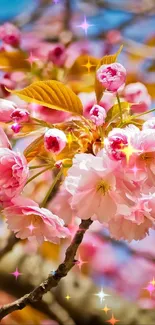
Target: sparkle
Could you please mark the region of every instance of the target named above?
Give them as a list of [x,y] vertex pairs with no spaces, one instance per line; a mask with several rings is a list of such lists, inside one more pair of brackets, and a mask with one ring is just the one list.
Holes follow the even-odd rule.
[[65,299],[68,300],[70,300],[72,298],[68,295],[66,295]]
[[88,56],[88,60],[86,64],[84,65],[82,65],[82,66],[87,68],[88,72],[89,74],[90,72],[91,67],[92,67],[96,65],[92,65]]
[[150,285],[151,283],[154,287],[155,285],[155,281],[154,276],[152,281],[150,281]]
[[88,263],[88,262],[82,260],[79,254],[78,261],[76,263],[80,270],[81,270],[83,264]]
[[12,274],[16,279],[17,281],[18,276],[22,275],[23,274],[19,272],[17,267],[16,269],[13,273],[9,273]]
[[53,269],[51,272],[51,276],[52,274],[54,276],[56,273],[55,269],[54,271]]
[[111,309],[106,306],[108,305],[105,305],[105,306],[102,310],[107,314],[108,311],[111,310]]
[[86,17],[87,16],[84,16],[84,20],[82,24],[77,26],[78,27],[82,28],[84,30],[85,34],[86,36],[87,34],[88,28],[92,26],[95,26],[93,25],[88,23]]
[[102,303],[105,299],[103,299],[107,296],[109,296],[109,295],[104,293],[103,291],[103,287],[100,292],[96,294],[94,294],[100,298],[100,302]]
[[113,325],[114,325],[118,322],[120,321],[116,319],[115,318],[113,314],[112,313],[112,318],[109,320],[107,322]]
[[118,151],[124,152],[123,153],[125,154],[127,163],[129,163],[130,157],[131,157],[133,153],[140,153],[141,151],[136,149],[131,145],[130,140],[129,138],[128,143],[128,145]]
[[150,284],[145,288],[143,289],[147,290],[150,294],[150,296],[151,296],[155,289],[155,287],[151,284]]
[[139,168],[135,165],[131,168],[130,169],[134,174],[135,178],[136,176],[138,171],[143,170]]
[[26,60],[26,62],[27,60],[30,64],[32,68],[32,64],[37,61],[40,60],[34,56],[33,57],[32,51],[29,56]]
[[31,224],[27,227],[30,231],[32,235],[33,230],[37,227],[35,227],[33,226],[32,221]]

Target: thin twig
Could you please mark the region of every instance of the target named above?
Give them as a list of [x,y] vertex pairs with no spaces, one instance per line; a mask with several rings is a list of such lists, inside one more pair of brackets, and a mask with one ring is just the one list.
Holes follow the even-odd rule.
[[0,250],[0,259],[7,253],[11,251],[13,247],[19,240],[19,239],[14,236],[15,235],[11,233],[11,234],[8,238],[6,243],[5,246],[3,246]]
[[44,294],[51,290],[51,288],[56,287],[61,279],[62,278],[66,276],[67,274],[75,264],[76,262],[75,258],[78,248],[82,241],[85,233],[86,231],[92,223],[93,222],[89,219],[87,220],[83,220],[80,225],[78,230],[73,239],[69,247],[67,248],[65,256],[64,262],[60,264],[56,271],[55,270],[54,275],[50,274],[49,274],[48,278],[32,291],[19,299],[10,304],[4,305],[4,306],[0,308],[0,320],[7,315],[13,312],[14,311],[23,309],[26,306],[33,303],[41,300]]

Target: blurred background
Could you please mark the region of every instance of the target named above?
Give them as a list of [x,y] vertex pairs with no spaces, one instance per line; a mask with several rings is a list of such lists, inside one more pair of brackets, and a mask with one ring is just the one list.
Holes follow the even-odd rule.
[[[117,322],[126,325],[151,325],[155,324],[155,267],[155,231],[152,230],[147,238],[138,242],[133,241],[129,244],[123,241],[112,240],[107,233],[97,224],[86,236],[80,249],[81,267],[76,266],[74,269],[53,293],[49,294],[43,303],[32,308],[28,307],[20,312],[16,312],[5,318],[1,323],[8,325],[20,324],[63,325],[97,325],[109,323],[113,325]],[[10,21],[22,30],[22,48],[35,50],[39,48],[39,44],[44,44],[41,48],[42,53],[50,43],[62,42],[64,44],[69,44],[73,52],[82,53],[99,57],[114,52],[121,44],[125,45],[118,60],[126,67],[128,74],[127,83],[140,81],[146,85],[152,98],[152,107],[154,107],[155,93],[155,0],[90,0],[86,1],[72,0],[0,0],[0,24]],[[55,269],[63,255],[67,242],[62,248],[46,243],[37,250],[32,244],[16,245],[12,252],[3,257],[0,269],[0,304],[7,303],[27,292],[44,279],[51,270]],[[17,280],[9,274],[16,269],[17,265],[23,275]],[[85,21],[87,25],[87,33],[81,26]],[[110,296],[103,298],[103,292]],[[48,173],[44,179],[49,178]],[[1,227],[1,235],[3,232],[3,227]]]

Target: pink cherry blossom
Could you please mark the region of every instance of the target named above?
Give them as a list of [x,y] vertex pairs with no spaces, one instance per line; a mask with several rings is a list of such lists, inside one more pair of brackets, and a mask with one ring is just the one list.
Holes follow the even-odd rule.
[[16,108],[17,108],[16,104],[11,101],[4,99],[0,99],[0,122],[7,122],[11,121],[11,115]]
[[58,44],[56,45],[49,51],[48,56],[48,60],[54,62],[52,63],[60,67],[61,66],[63,66],[65,62],[66,58],[66,53],[65,48],[62,44]]
[[76,214],[79,218],[86,219],[91,218],[99,220],[100,222],[107,221],[114,217],[117,211],[117,205],[121,204],[120,189],[118,193],[116,186],[116,181],[115,170],[118,169],[118,165],[116,162],[115,164],[105,155],[101,157],[96,157],[90,154],[80,154],[76,155],[73,161],[73,166],[68,170],[68,175],[65,180],[65,186],[68,191],[72,194],[71,207],[75,210]]
[[46,150],[54,153],[55,154],[59,154],[64,148],[66,146],[67,140],[66,136],[64,132],[58,129],[50,129],[45,133],[44,138],[44,142]]
[[20,41],[20,32],[13,24],[9,23],[5,23],[4,25],[0,26],[0,39],[5,43],[10,45],[14,47],[17,47],[19,45]]
[[98,126],[102,125],[105,121],[106,116],[106,112],[104,108],[101,106],[96,104],[96,105],[93,106],[90,111],[90,117],[92,121],[93,121],[96,126]]
[[0,148],[7,148],[11,149],[11,145],[3,129],[0,127]]
[[31,103],[29,106],[31,112],[33,117],[37,118],[49,123],[57,123],[64,122],[70,115],[71,114],[62,111],[58,111],[54,109],[51,109],[47,107],[39,105],[40,104]]
[[1,79],[0,82],[0,95],[2,98],[5,97],[9,96],[10,94],[7,89],[10,89],[11,90],[15,88],[16,84],[17,83],[13,80],[11,80],[11,75],[9,73],[5,73]]
[[149,119],[143,123],[142,129],[144,130],[145,129],[155,129],[155,117],[151,117],[153,118]]
[[71,205],[70,202],[72,197],[70,193],[62,186],[61,187],[56,195],[49,204],[48,207],[49,210],[53,213],[57,215],[64,220],[66,224],[72,223],[71,222],[74,215],[74,211],[71,209]]
[[137,105],[132,105],[131,108],[133,112],[144,112],[149,109],[149,108],[151,105],[151,98],[149,94],[148,93],[147,89],[143,83],[138,82],[136,83],[132,83],[126,86],[124,92],[124,96],[127,101],[131,103],[135,103]]
[[11,118],[13,121],[21,123],[22,122],[28,122],[29,120],[29,115],[30,115],[28,111],[25,109],[16,108],[11,114]]
[[0,200],[3,201],[8,201],[12,198],[17,195],[22,191],[28,177],[28,168],[27,163],[25,158],[22,154],[14,152],[9,149],[5,148],[0,148]]
[[69,235],[69,230],[64,227],[64,221],[47,209],[39,207],[35,202],[31,200],[19,197],[11,201],[13,205],[4,209],[3,212],[6,218],[7,223],[9,228],[14,232],[17,238],[31,240],[36,239],[40,245],[44,241],[49,241],[55,243],[59,243],[59,238],[64,238]]
[[119,63],[112,63],[112,64],[105,65],[107,64],[101,66],[97,71],[97,78],[98,80],[106,90],[113,92],[115,92],[125,83],[126,77],[126,69]]
[[19,123],[14,123],[11,127],[11,128],[14,133],[19,133],[22,127]]

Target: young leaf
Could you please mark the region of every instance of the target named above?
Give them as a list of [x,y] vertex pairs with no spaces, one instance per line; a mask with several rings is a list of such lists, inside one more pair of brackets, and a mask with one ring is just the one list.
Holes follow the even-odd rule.
[[52,109],[61,110],[75,114],[80,115],[82,115],[83,110],[82,109],[82,104],[79,98],[78,97],[71,89],[60,82],[54,80],[50,80],[46,81],[40,81],[32,83],[31,85],[21,90],[10,91],[15,94],[27,102],[34,102]]
[[25,53],[21,51],[7,52],[3,51],[1,52],[0,53],[0,68],[5,71],[9,72],[16,71],[29,71],[30,69],[30,65],[26,59]]
[[[122,50],[123,46],[120,46],[119,50],[114,54],[105,56],[102,58],[97,66],[96,72],[102,65],[106,64],[110,64],[116,62],[118,56]],[[95,91],[96,95],[97,103],[99,103],[103,95],[104,89],[102,85],[97,79],[95,76]]]
[[[110,122],[116,120],[114,119],[120,116],[120,114],[119,105],[117,104],[116,104],[107,112],[106,121],[106,122]],[[122,112],[122,113],[129,112],[130,108],[130,104],[127,102],[121,102]]]
[[44,150],[43,139],[43,135],[42,135],[36,139],[24,150],[24,154],[28,162],[29,162],[33,159]]

